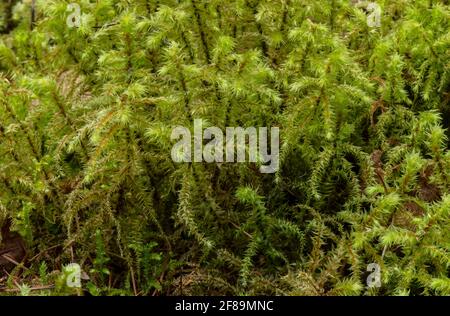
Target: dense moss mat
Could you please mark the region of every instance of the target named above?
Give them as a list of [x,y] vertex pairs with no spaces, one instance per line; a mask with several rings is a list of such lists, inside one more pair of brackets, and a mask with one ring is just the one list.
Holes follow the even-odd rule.
[[[426,0],[377,1],[377,7],[362,1],[334,0],[208,0],[134,0],[65,1],[61,0],[10,1],[0,3],[0,220],[3,241],[0,247],[0,292],[4,294],[183,295],[450,295],[450,184],[449,123],[450,8],[448,1]],[[204,126],[278,127],[280,131],[280,167],[274,175],[259,172],[259,163],[175,163],[171,158],[171,130],[178,125],[193,128],[194,119],[202,119]],[[78,267],[68,263],[76,263],[82,268],[81,288],[69,287]],[[382,277],[373,287],[378,266]]]

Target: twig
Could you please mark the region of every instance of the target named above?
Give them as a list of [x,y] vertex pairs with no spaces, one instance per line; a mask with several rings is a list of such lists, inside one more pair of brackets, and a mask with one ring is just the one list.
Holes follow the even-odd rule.
[[[50,289],[56,288],[55,287],[54,285],[50,285],[48,286],[39,286],[30,288],[29,290],[34,291]],[[18,292],[22,291],[20,289],[16,289],[0,288],[0,292]]]
[[136,283],[134,275],[134,271],[132,267],[130,267],[131,276],[133,289],[135,297],[136,295],[137,297],[137,290]]
[[17,266],[21,266],[19,267],[26,269],[24,270],[29,270],[28,268],[23,265],[23,263],[20,263],[14,260],[13,258],[6,254],[0,256],[3,257],[3,258]]
[[56,245],[55,245],[44,250],[39,253],[33,257],[29,260],[30,262],[33,261],[39,257],[46,252],[50,251],[51,250],[60,246],[62,245],[60,244]]

